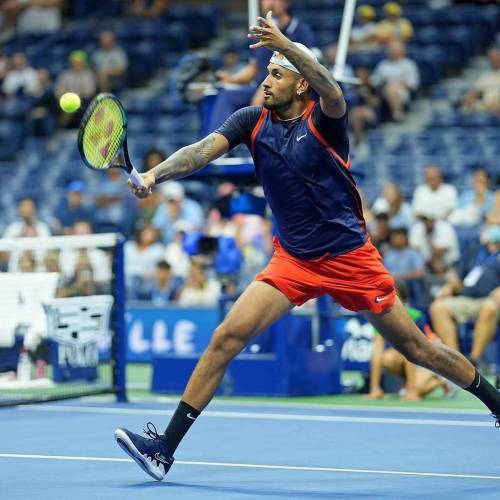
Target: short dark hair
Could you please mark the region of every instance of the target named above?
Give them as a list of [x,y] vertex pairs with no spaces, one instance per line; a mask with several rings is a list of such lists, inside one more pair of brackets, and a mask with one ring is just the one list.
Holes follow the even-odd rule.
[[161,269],[169,271],[171,270],[171,266],[167,261],[163,260],[157,262],[156,268]]
[[392,236],[394,234],[404,234],[406,238],[407,236],[408,238],[408,231],[406,227],[396,227],[392,229],[391,228],[389,235],[390,236]]

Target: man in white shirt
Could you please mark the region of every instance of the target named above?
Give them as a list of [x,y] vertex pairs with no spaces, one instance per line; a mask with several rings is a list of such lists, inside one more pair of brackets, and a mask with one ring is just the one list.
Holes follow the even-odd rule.
[[406,57],[406,49],[404,44],[399,41],[393,41],[388,46],[387,52],[388,58],[381,61],[375,68],[371,78],[371,83],[380,89],[381,95],[387,104],[392,117],[396,121],[402,121],[404,118],[404,112],[405,108],[412,98],[412,93],[416,92],[420,84],[420,77],[418,67],[414,61]]
[[492,46],[488,51],[488,57],[491,68],[481,73],[478,78],[473,87],[463,99],[462,106],[462,111],[472,111],[486,113],[491,113],[500,115],[500,47],[496,46]]
[[34,200],[30,198],[23,198],[18,205],[19,219],[9,224],[5,230],[3,237],[6,238],[13,238],[25,236],[40,236],[38,237],[50,236],[50,230],[48,224],[37,219],[37,209]]
[[7,74],[3,82],[2,89],[6,95],[23,95],[37,97],[41,92],[41,88],[37,71],[33,68],[29,66],[26,56],[21,52],[13,54],[12,61],[13,67]]
[[431,206],[435,209],[436,218],[441,219],[445,219],[457,207],[458,197],[456,188],[452,185],[443,182],[443,178],[440,168],[435,165],[428,165],[425,169],[424,173],[425,179],[425,183],[417,187],[414,192],[412,206],[414,214],[418,214],[421,210]]
[[110,92],[120,87],[124,82],[125,75],[128,65],[128,59],[127,55],[123,49],[116,44],[116,37],[114,33],[110,31],[103,31],[99,36],[99,40],[100,48],[92,55],[92,62],[95,68],[99,82],[99,90],[102,92]]
[[418,210],[417,214],[419,221],[415,222],[410,231],[409,238],[410,246],[419,251],[432,273],[436,275],[442,275],[454,265],[460,257],[459,243],[453,226],[448,222],[444,220],[440,220],[437,212],[431,204]]

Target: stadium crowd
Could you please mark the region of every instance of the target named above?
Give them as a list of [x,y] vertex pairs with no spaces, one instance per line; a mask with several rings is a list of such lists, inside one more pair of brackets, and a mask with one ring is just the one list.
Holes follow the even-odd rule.
[[[215,306],[222,294],[234,294],[247,285],[271,257],[273,228],[272,217],[259,203],[259,188],[245,189],[226,181],[200,187],[198,181],[164,183],[147,199],[137,201],[128,194],[121,171],[112,169],[92,193],[82,179],[72,179],[66,187],[65,197],[49,219],[38,216],[37,200],[27,197],[19,201],[17,220],[9,222],[2,236],[11,237],[119,231],[126,235],[126,280],[129,299],[150,301],[157,305]],[[410,305],[430,310],[433,330],[445,343],[458,348],[457,325],[475,321],[472,360],[479,363],[486,347],[496,332],[500,307],[500,200],[499,181],[483,168],[479,165],[470,175],[468,187],[459,191],[444,179],[443,165],[429,163],[424,170],[424,180],[406,200],[396,182],[388,182],[376,199],[364,202],[364,213],[370,235],[390,272],[407,288]],[[70,52],[66,67],[55,73],[44,67],[33,67],[24,51],[5,52],[0,44],[0,103],[27,102],[29,134],[50,138],[58,129],[76,127],[86,104],[100,91],[120,93],[128,89],[132,58],[113,29],[97,32],[95,48],[90,52],[79,48]],[[381,20],[373,5],[359,5],[348,52],[355,57],[369,53],[379,55],[379,62],[373,67],[357,63],[346,67],[346,75],[358,77],[360,85],[345,85],[354,147],[365,142],[367,130],[387,121],[402,123],[423,86],[419,66],[406,47],[418,33],[397,2],[383,5]],[[1,271],[33,272],[43,270],[61,272],[59,296],[89,295],[105,289],[110,278],[109,259],[102,250],[92,249],[69,254],[27,252],[0,255]],[[263,102],[259,84],[265,74],[270,53],[263,49],[250,58],[232,48],[221,55],[221,63],[213,75],[221,86],[207,128],[214,130],[231,112],[243,106]],[[1,2],[2,20],[1,41],[20,35],[57,32],[62,26],[63,1],[59,0],[11,2]],[[483,114],[500,116],[500,48],[498,40],[485,50],[490,65],[454,105],[463,115]],[[319,48],[313,28],[293,14],[292,3],[285,0],[261,0],[262,11],[273,10],[283,31],[294,40]],[[127,17],[157,19],[164,17],[168,4],[166,0],[146,1],[135,0],[124,2]],[[64,92],[76,92],[84,102],[79,114],[62,114],[56,103]],[[333,33],[330,42],[321,46],[325,64],[334,72],[336,51]],[[148,151],[142,164],[145,171],[166,158],[166,153],[157,148]],[[241,209],[243,199],[249,203]]]

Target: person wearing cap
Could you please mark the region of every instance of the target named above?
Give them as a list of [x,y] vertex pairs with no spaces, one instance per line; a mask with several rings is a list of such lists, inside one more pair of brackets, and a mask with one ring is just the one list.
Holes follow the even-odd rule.
[[88,58],[86,52],[82,50],[75,50],[70,53],[69,58],[70,68],[61,73],[58,77],[55,83],[54,94],[58,102],[62,95],[68,92],[72,92],[78,94],[82,102],[78,111],[74,113],[65,113],[61,111],[59,118],[60,125],[65,128],[71,124],[77,126],[84,111],[97,90],[96,78],[93,72],[88,66]]
[[420,252],[423,257],[430,272],[435,275],[443,275],[457,263],[460,257],[460,252],[458,240],[455,230],[451,224],[445,220],[440,219],[440,215],[438,209],[432,205],[420,206],[416,214],[418,219],[413,225],[410,230],[409,236],[410,246]]
[[357,12],[359,23],[352,27],[350,45],[350,51],[373,50],[377,48],[379,44],[376,37],[377,25],[375,21],[376,17],[375,9],[369,5],[363,4],[358,7]]
[[[258,25],[250,27],[249,38],[256,40],[249,48],[254,49],[265,47],[272,51],[267,76],[263,82],[264,105],[240,109],[228,118],[222,126],[199,142],[183,148],[148,172],[141,174],[144,186],[129,185],[132,193],[139,197],[147,196],[153,186],[165,181],[190,175],[241,143],[246,144],[252,154],[256,173],[273,214],[277,229],[271,261],[238,298],[223,321],[216,329],[208,346],[196,365],[180,402],[163,435],[150,425],[147,439],[124,428],[115,429],[115,440],[148,474],[158,480],[162,480],[174,462],[173,454],[193,423],[213,397],[232,359],[262,331],[295,307],[327,293],[344,307],[361,314],[397,349],[409,360],[450,379],[482,400],[500,424],[500,395],[464,356],[442,344],[431,343],[410,318],[403,304],[397,297],[393,279],[383,265],[381,257],[369,239],[362,213],[361,200],[350,170],[346,104],[341,88],[328,70],[318,62],[311,50],[288,39],[278,28],[270,11],[265,18],[258,17]],[[310,98],[313,89],[319,97],[317,102]]]
[[471,267],[462,270],[459,276],[455,276],[440,288],[437,299],[430,305],[430,313],[435,332],[446,344],[455,349],[460,350],[457,327],[474,320],[473,343],[469,358],[477,365],[482,359],[484,352],[496,333],[500,311],[500,226],[492,226],[488,229],[486,245],[480,248]]
[[414,32],[413,27],[410,21],[402,16],[402,7],[397,3],[393,2],[389,2],[385,4],[383,9],[386,17],[377,24],[376,32],[375,35],[378,41],[383,44],[389,43],[395,40],[398,40],[407,43],[413,36]]
[[180,182],[170,181],[161,185],[159,190],[164,202],[159,205],[152,219],[152,223],[157,229],[161,231],[163,242],[167,244],[174,241],[176,231],[175,224],[180,221],[187,222],[192,228],[192,230],[198,230],[202,228],[205,221],[203,211],[200,205],[195,201],[185,196],[185,188]]
[[73,226],[77,221],[86,220],[92,223],[94,219],[93,214],[95,212],[85,205],[85,200],[86,186],[84,182],[80,180],[75,180],[70,183],[67,188],[66,195],[58,207],[54,212],[54,221],[53,225],[58,233],[70,234]]
[[[211,132],[220,126],[234,111],[249,104],[261,105],[263,101],[263,95],[261,84],[267,75],[267,67],[269,60],[268,51],[263,48],[253,51],[249,63],[236,74],[232,75],[222,71],[217,72],[216,75],[220,82],[227,85],[227,88],[223,88],[217,96],[208,126],[208,131]],[[315,34],[309,25],[291,14],[289,10],[291,2],[287,0],[260,0],[262,12],[273,11],[276,23],[284,34],[293,41],[301,43],[309,47],[315,46]],[[234,88],[235,84],[241,88]]]

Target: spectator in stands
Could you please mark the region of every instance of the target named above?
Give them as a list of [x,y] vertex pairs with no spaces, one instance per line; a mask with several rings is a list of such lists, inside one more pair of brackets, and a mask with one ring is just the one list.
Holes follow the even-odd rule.
[[391,228],[399,228],[403,227],[409,229],[413,222],[412,210],[409,204],[405,200],[398,186],[392,182],[388,182],[384,185],[383,196],[376,199],[374,203],[375,208],[380,202],[385,206],[384,202],[388,204],[389,223]]
[[399,122],[405,119],[405,111],[409,105],[412,97],[418,89],[420,82],[420,77],[418,68],[415,62],[406,56],[406,49],[404,44],[399,41],[392,41],[387,48],[387,53],[388,57],[377,64],[371,76],[371,83],[376,86],[384,102],[387,106],[392,119]]
[[122,48],[117,45],[115,33],[111,31],[102,31],[99,36],[99,43],[100,47],[92,56],[92,62],[96,72],[98,80],[99,88],[100,92],[110,92],[120,90],[123,86],[125,82],[126,72],[128,65],[128,58],[126,53]]
[[37,71],[28,65],[28,61],[25,54],[21,52],[16,52],[12,58],[12,67],[7,73],[3,81],[2,88],[3,93],[7,96],[24,96],[35,97],[40,96],[41,88]]
[[[137,223],[140,225],[150,223],[161,201],[160,195],[154,190],[149,197],[138,200],[138,209],[139,211]],[[143,161],[143,171],[145,172],[151,169],[166,159],[167,155],[162,151],[158,149],[152,149],[147,152]]]
[[491,68],[480,74],[473,87],[466,95],[462,101],[462,110],[465,112],[475,111],[474,112],[495,114],[500,116],[500,45],[493,45],[488,51],[488,57]]
[[128,195],[122,174],[119,169],[109,169],[101,182],[95,192],[94,203],[97,207],[94,218],[98,231],[120,231],[126,235],[130,234],[135,215],[137,204],[135,200]]
[[51,233],[48,225],[38,219],[36,203],[32,198],[26,197],[21,200],[18,207],[19,218],[7,226],[3,235],[4,238],[14,238],[24,236],[49,236]]
[[224,73],[229,75],[233,75],[237,74],[241,70],[242,70],[245,65],[241,60],[241,55],[237,50],[233,49],[227,49],[223,56],[223,65],[220,71]]
[[32,251],[27,250],[23,252],[19,255],[17,271],[23,273],[31,273],[36,271],[36,260],[34,255]]
[[415,190],[413,196],[412,205],[413,213],[416,214],[422,209],[426,207],[432,206],[436,212],[436,217],[442,219],[447,218],[457,205],[457,192],[455,186],[443,182],[443,178],[441,170],[437,165],[428,165],[424,171],[425,183],[418,186]]
[[477,365],[481,361],[484,351],[494,336],[497,328],[500,309],[500,226],[489,228],[487,245],[479,250],[473,267],[452,279],[441,288],[438,297],[430,306],[430,313],[435,332],[440,336],[445,344],[459,350],[459,343],[457,331],[457,325],[475,321],[472,350],[469,359]]
[[447,221],[440,219],[437,209],[431,205],[420,207],[416,215],[420,219],[413,224],[409,234],[410,246],[419,251],[423,257],[430,272],[436,275],[442,276],[455,265],[460,257],[460,253],[458,241],[456,233],[452,225]]
[[473,179],[473,189],[464,190],[459,196],[457,208],[451,213],[448,219],[453,225],[474,225],[482,223],[493,208],[494,198],[494,194],[489,188],[489,173],[483,169],[479,169],[474,172]]
[[60,293],[66,297],[77,296],[88,296],[95,295],[102,290],[100,290],[94,278],[94,274],[95,270],[92,264],[89,253],[85,250],[79,252],[77,257],[76,264],[73,275],[65,287]]
[[50,250],[46,252],[43,261],[43,268],[44,272],[60,273],[61,272],[59,260],[59,250]]
[[45,34],[57,32],[61,28],[63,0],[5,0],[2,6],[9,18],[16,21],[17,25],[17,32],[20,34]]
[[379,199],[378,203],[372,207],[372,212],[374,216],[374,221],[369,228],[370,235],[373,243],[382,255],[384,255],[386,249],[388,248],[390,231],[389,214],[389,203],[384,199]]
[[360,84],[352,87],[351,96],[352,107],[350,111],[350,121],[352,125],[355,141],[355,145],[359,145],[364,142],[366,128],[377,123],[380,115],[380,110],[381,102],[380,98],[377,94],[375,86],[371,83],[369,70],[365,67],[358,67],[354,75],[360,80]]
[[168,0],[127,0],[126,10],[128,14],[135,17],[152,18],[158,18],[162,17],[165,12],[168,5]]
[[[338,47],[336,43],[329,43],[323,50],[323,56],[324,64],[329,70],[333,75],[334,73]],[[343,76],[347,77],[354,78],[354,72],[352,68],[349,64],[345,64]],[[351,89],[351,85],[342,84],[344,88]]]
[[182,221],[189,223],[192,230],[202,229],[205,220],[202,208],[196,201],[186,197],[184,188],[182,184],[176,181],[169,181],[162,184],[159,189],[165,201],[159,205],[152,220],[152,224],[158,229],[162,231],[162,234],[164,243],[169,243],[173,241],[175,236],[175,222]]
[[54,90],[49,71],[45,68],[38,69],[38,76],[40,84],[40,93],[36,99],[31,110],[32,130],[34,136],[50,136],[54,131],[56,124],[56,116],[58,111],[58,107],[54,95]]
[[88,220],[92,225],[94,211],[90,207],[86,206],[85,201],[86,186],[84,182],[80,180],[75,180],[69,184],[65,197],[57,209],[54,213],[54,224],[56,233],[70,234],[75,223],[82,220]]
[[[375,330],[374,345],[371,358],[370,375],[370,392],[363,398],[372,400],[384,398],[384,391],[382,387],[382,375],[384,371],[405,379],[405,385],[400,394],[403,400],[417,401],[429,394],[439,387],[443,387],[445,393],[449,393],[452,389],[450,384],[444,379],[427,370],[407,361],[405,357],[392,347],[387,347],[384,338]],[[408,313],[413,320],[431,341],[439,341],[426,322],[425,317],[420,310],[407,306]],[[401,282],[396,282],[398,295],[404,304],[408,297],[408,288]]]
[[384,4],[384,12],[386,17],[378,23],[376,31],[376,38],[379,43],[386,44],[395,41],[408,42],[413,36],[414,32],[413,27],[410,21],[402,16],[402,9],[399,4],[392,2]]
[[79,50],[74,50],[69,57],[70,69],[67,70],[60,74],[56,81],[54,94],[57,100],[65,93],[70,92],[78,94],[83,102],[80,111],[72,114],[60,112],[60,122],[61,126],[66,127],[71,124],[77,126],[82,115],[87,105],[95,94],[97,89],[95,76],[91,69],[88,68],[88,58],[86,52]]
[[[89,259],[93,274],[93,279],[98,283],[101,289],[105,285],[109,285],[111,277],[111,270],[110,259],[107,253],[99,248],[91,247],[77,250],[69,249],[61,251],[60,262],[61,269],[65,277],[69,279],[74,276],[81,254],[85,254]],[[89,235],[94,233],[92,225],[88,220],[81,220],[74,223],[72,229],[71,234],[77,236],[82,236]]]
[[485,223],[488,225],[495,226],[495,225],[500,226],[500,189],[497,189],[495,193],[493,206],[491,210],[486,217]]
[[174,241],[166,245],[165,254],[165,259],[171,266],[173,275],[184,279],[188,277],[189,271],[191,264],[191,260],[185,249],[184,244],[186,234],[193,229],[190,223],[185,221],[179,220],[172,225],[175,232]]
[[2,46],[0,46],[0,85],[1,85],[7,73],[10,66],[10,62],[9,59],[5,53]]
[[[228,88],[222,89],[217,96],[208,127],[209,131],[215,130],[236,110],[248,105],[261,105],[263,101],[263,91],[260,86],[267,75],[267,68],[271,54],[265,47],[253,51],[252,59],[242,70],[235,75],[230,75],[223,72],[217,72],[216,75],[223,84],[242,85],[240,89]],[[261,0],[261,11],[266,14],[270,9],[278,20],[278,26],[285,36],[293,41],[302,43],[308,47],[315,47],[315,38],[312,29],[305,23],[292,16],[289,11],[289,0]]]
[[142,300],[148,300],[158,307],[163,307],[174,302],[182,282],[180,278],[173,276],[171,267],[169,263],[163,260],[162,260],[157,263],[155,270],[155,276],[149,285],[149,289],[141,296]]
[[158,241],[159,236],[157,229],[150,225],[148,225],[136,231],[135,238],[126,242],[124,250],[125,254],[125,274],[128,287],[130,290],[143,287],[144,284],[152,281],[155,273],[155,269],[158,262],[164,259],[165,246]]
[[408,235],[408,231],[406,227],[395,228],[390,231],[389,242],[389,248],[385,251],[383,259],[385,265],[395,279],[407,282],[422,279],[425,273],[425,263],[421,254],[416,249],[409,247]]
[[349,50],[353,52],[359,51],[376,50],[380,45],[377,39],[376,34],[377,30],[376,15],[375,9],[370,5],[362,4],[357,9],[357,14],[359,22],[352,27]]
[[179,305],[183,306],[194,307],[200,306],[209,307],[213,307],[218,304],[218,300],[221,294],[221,284],[216,280],[208,279],[203,267],[200,263],[194,262],[191,265],[188,279],[182,287],[179,292],[177,301]]

